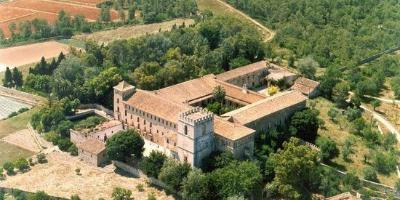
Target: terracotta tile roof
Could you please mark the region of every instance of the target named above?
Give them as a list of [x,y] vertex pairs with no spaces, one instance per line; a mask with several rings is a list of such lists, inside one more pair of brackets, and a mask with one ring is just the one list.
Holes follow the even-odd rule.
[[104,151],[105,149],[105,144],[97,139],[91,138],[81,143],[77,144],[78,149],[81,149],[92,154],[97,155]]
[[122,90],[134,88],[135,87],[131,85],[125,81],[121,81],[118,85],[114,86],[114,89]]
[[309,79],[301,77],[297,79],[294,84],[291,88],[292,90],[296,90],[306,95],[308,95],[312,92],[319,87],[320,83],[316,81]]
[[239,124],[230,122],[220,117],[216,116],[214,116],[214,133],[223,137],[231,140],[234,141],[244,137],[252,134],[255,133],[255,130],[246,127]]
[[155,91],[154,92],[158,95],[162,96],[171,100],[175,102],[183,103],[191,101],[210,95],[216,85],[215,80],[214,82],[215,75],[211,74],[203,77],[191,80],[178,84],[171,86]]
[[232,117],[233,121],[244,125],[248,124],[256,120],[264,117],[292,106],[298,104],[307,100],[307,97],[303,95],[297,91],[287,91],[289,92],[284,92],[265,99],[230,112],[221,116],[226,117]]
[[189,106],[171,101],[167,97],[163,97],[159,95],[152,92],[141,90],[137,90],[126,102],[127,104],[146,112],[152,114],[169,121],[176,123],[178,122],[179,114],[180,113],[191,108]]
[[244,92],[244,89],[235,85],[224,82],[219,80],[214,80],[216,81],[218,85],[220,85],[224,88],[226,93],[226,97],[230,97],[230,100],[238,100],[246,104],[250,104],[264,99],[267,97],[261,94],[250,90],[245,90]]
[[269,73],[266,78],[270,80],[273,80],[277,81],[284,78],[289,77],[294,77],[298,75],[294,73],[285,68],[282,67],[275,64],[269,63],[268,67],[268,71]]
[[86,135],[94,133],[108,129],[123,124],[120,121],[116,120],[109,120],[111,121],[107,121],[96,126],[95,128],[87,129],[78,130],[78,131],[80,134],[84,134]]
[[227,81],[238,77],[244,75],[260,70],[264,68],[267,69],[267,65],[266,61],[261,61],[254,63],[241,67],[216,75],[217,79],[224,81]]

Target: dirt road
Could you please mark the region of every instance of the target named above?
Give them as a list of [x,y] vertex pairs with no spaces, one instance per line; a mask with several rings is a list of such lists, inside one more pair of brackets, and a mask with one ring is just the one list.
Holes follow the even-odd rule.
[[263,34],[265,36],[264,41],[267,42],[273,39],[276,33],[263,25],[246,14],[239,10],[238,10],[229,4],[221,0],[215,0],[219,3],[223,5],[229,9],[230,10],[237,13],[238,14],[242,16],[256,25]]

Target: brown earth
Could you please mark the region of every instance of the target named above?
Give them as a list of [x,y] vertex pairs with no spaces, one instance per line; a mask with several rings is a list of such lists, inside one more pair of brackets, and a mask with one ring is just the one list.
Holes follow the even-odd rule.
[[39,62],[42,56],[46,58],[50,58],[58,56],[62,52],[66,55],[69,51],[69,46],[55,41],[47,41],[49,42],[38,43],[20,46],[15,47],[11,47],[3,49],[0,49],[0,71],[4,71],[5,66],[16,67],[31,63]]
[[[96,5],[104,0],[15,0],[10,2],[0,3],[0,27],[3,31],[6,37],[10,37],[11,34],[8,28],[9,24],[13,22],[18,23],[22,21],[35,19],[35,18],[47,20],[49,23],[53,23],[57,18],[58,13],[63,10],[72,16],[80,14],[85,16],[88,21],[95,21],[98,17],[100,13],[100,9],[96,7]],[[111,16],[112,20],[118,19],[118,12],[114,10],[111,10]]]
[[[81,161],[77,157],[73,157],[66,153],[56,151],[47,155],[48,163],[35,165],[31,170],[23,174],[18,174],[14,176],[8,176],[5,181],[0,181],[0,187],[18,188],[22,190],[31,192],[44,191],[50,195],[69,198],[76,193],[82,199],[97,199],[102,198],[107,199],[111,199],[112,189],[118,187],[128,189],[132,191],[132,196],[137,200],[147,200],[148,194],[153,193],[158,200],[170,200],[175,199],[171,196],[167,196],[164,192],[148,186],[143,178],[133,178],[121,175],[114,172],[115,168],[110,164],[104,168],[100,168],[89,165]],[[144,191],[140,192],[136,187],[139,183],[144,186]],[[79,167],[81,175],[77,175],[75,171]]]

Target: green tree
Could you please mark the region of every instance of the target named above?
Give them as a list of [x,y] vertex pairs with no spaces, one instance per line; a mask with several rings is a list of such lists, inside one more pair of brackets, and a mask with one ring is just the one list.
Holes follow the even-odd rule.
[[348,104],[346,100],[347,100],[349,94],[350,88],[349,84],[346,82],[338,82],[340,83],[336,84],[334,88],[333,87],[332,96],[333,100],[338,108],[345,108]]
[[190,172],[191,168],[187,163],[183,163],[183,164],[171,159],[167,159],[164,163],[163,167],[162,167],[158,178],[166,184],[173,189],[177,191],[179,190],[184,179],[187,175]]
[[70,199],[71,200],[81,200],[81,198],[77,195],[72,195]]
[[13,82],[16,87],[18,88],[22,87],[23,83],[23,79],[22,72],[17,69],[19,68],[13,68],[12,75]]
[[275,176],[272,182],[268,184],[267,188],[281,195],[285,198],[292,199],[297,199],[304,198],[310,195],[310,191],[315,190],[316,185],[318,182],[318,153],[312,150],[308,147],[301,144],[299,139],[292,137],[288,142],[284,142],[283,149],[278,150],[277,153],[270,154],[270,159],[267,161],[269,166],[273,166]]
[[190,171],[187,176],[183,181],[182,186],[182,195],[183,199],[192,200],[198,200],[207,199],[207,198],[209,191],[208,186],[209,188],[209,180],[207,176],[200,171],[202,170],[195,169],[191,171]]
[[319,66],[319,63],[313,59],[313,58],[309,56],[309,57],[304,58],[299,60],[297,63],[297,67],[300,73],[305,77],[310,79],[314,79],[315,77],[316,70]]
[[22,172],[25,171],[30,168],[29,164],[27,160],[23,158],[20,158],[16,160],[14,164],[14,167],[18,169],[18,170]]
[[400,190],[400,180],[397,180],[395,184],[395,188],[396,192],[399,192]]
[[54,199],[43,191],[38,191],[40,192],[37,192],[29,196],[29,200],[50,200]]
[[259,166],[255,162],[246,161],[238,162],[240,161],[235,161],[222,168],[218,168],[210,174],[211,182],[214,188],[219,188],[215,191],[220,199],[224,199],[236,195],[244,195],[247,197],[251,197],[261,189],[260,186],[262,179]]
[[4,75],[3,82],[3,86],[6,87],[10,88],[14,86],[13,80],[12,73],[9,67],[7,67]]
[[325,138],[318,138],[316,141],[316,143],[319,147],[321,151],[321,157],[323,161],[328,162],[339,155],[339,150],[336,145],[336,144],[333,140]]
[[157,178],[165,161],[167,158],[163,153],[156,151],[152,151],[148,157],[144,157],[140,165],[141,170],[148,176]]
[[339,122],[338,121],[337,116],[338,118],[339,112],[336,108],[330,108],[330,109],[327,114],[328,114],[329,118],[335,123]]
[[381,101],[377,99],[373,99],[375,100],[371,101],[371,105],[372,105],[375,112],[376,108],[380,106],[381,105]]
[[7,174],[14,174],[14,169],[15,167],[13,163],[11,162],[7,162],[3,164],[3,168],[6,170]]
[[132,200],[133,198],[131,197],[132,193],[130,190],[118,187],[117,187],[113,189],[112,196],[113,200]]
[[341,190],[340,189],[340,177],[336,175],[338,174],[332,169],[327,168],[323,169],[322,168],[321,178],[319,188],[320,192],[321,191],[324,196],[333,196],[339,194]]
[[107,157],[111,160],[125,161],[129,160],[133,156],[136,158],[140,158],[142,157],[144,142],[143,138],[135,131],[130,129],[126,131],[122,131],[108,139],[106,143],[106,151]]
[[379,182],[377,176],[375,169],[371,167],[367,166],[368,167],[365,167],[363,171],[364,177],[367,180],[375,182]]
[[319,128],[319,118],[318,116],[319,114],[317,110],[306,109],[306,110],[296,112],[290,119],[289,126],[291,133],[305,140],[312,142],[314,142],[317,135],[317,132]]
[[349,156],[354,152],[353,145],[354,144],[353,139],[349,138],[348,137],[345,141],[342,152],[342,157],[344,161],[349,162],[350,160]]
[[343,178],[343,185],[349,190],[354,189],[352,190],[357,190],[361,188],[361,182],[359,178],[352,172],[347,172]]
[[111,20],[110,8],[105,6],[103,6],[101,7],[100,16],[100,20],[104,22],[110,22]]
[[37,154],[37,157],[36,155],[38,163],[42,163],[40,164],[45,163],[47,162],[46,155],[42,153],[38,153],[40,154]]
[[218,86],[214,88],[213,91],[213,97],[215,100],[216,101],[220,103],[224,102],[226,93],[223,87],[222,86]]
[[387,175],[396,170],[397,162],[396,155],[395,155],[388,153],[384,153],[380,151],[377,151],[373,157],[372,162],[372,166],[380,173],[385,174]]

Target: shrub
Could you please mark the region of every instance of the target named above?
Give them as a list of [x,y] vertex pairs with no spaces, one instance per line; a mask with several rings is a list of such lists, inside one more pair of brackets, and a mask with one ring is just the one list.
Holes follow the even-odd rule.
[[53,143],[53,145],[57,145],[58,141],[61,137],[55,132],[54,131],[50,131],[50,132],[45,133],[44,137],[45,139],[46,140]]
[[113,200],[130,200],[131,198],[132,192],[129,190],[122,188],[116,187],[118,188],[114,188],[113,191],[112,196]]
[[376,152],[373,158],[372,163],[373,167],[379,172],[387,175],[396,170],[397,160],[396,161],[396,156],[388,153],[383,153],[379,151],[380,152]]
[[7,174],[14,174],[14,169],[15,167],[13,163],[11,162],[8,162],[4,163],[3,167],[7,172]]
[[60,150],[66,152],[64,151],[68,151],[68,149],[74,144],[67,138],[63,138],[59,139],[57,143]]
[[9,118],[11,118],[18,115],[18,113],[17,112],[13,112],[9,114],[8,117]]
[[17,160],[16,160],[14,164],[17,169],[22,172],[30,168],[29,165],[28,161],[26,159],[22,158],[21,158]]
[[270,86],[272,87],[268,87],[267,91],[270,96],[272,96],[279,92],[279,88],[275,86]]
[[400,192],[400,180],[397,180],[395,184],[395,188],[396,192]]
[[154,194],[155,193],[151,193],[149,194],[148,195],[147,200],[156,200],[156,198]]
[[318,138],[316,142],[319,147],[321,151],[321,157],[324,162],[329,161],[339,155],[339,150],[336,145],[336,143],[332,140],[325,138]]
[[37,153],[37,157],[36,155],[38,163],[42,163],[40,164],[45,163],[47,162],[46,155],[43,153],[39,153],[38,155]]
[[378,180],[376,172],[374,168],[367,166],[369,167],[364,168],[363,172],[364,176],[365,179],[370,181],[377,182],[378,182]]
[[78,156],[78,150],[76,146],[77,145],[72,144],[68,149],[68,151],[70,154],[70,155],[74,156]]
[[76,175],[81,175],[80,172],[81,171],[80,168],[77,168],[75,169]]
[[348,187],[352,189],[357,190],[361,187],[361,183],[360,180],[354,173],[350,172],[346,174],[343,178],[343,182],[344,186]]
[[143,192],[144,191],[144,187],[143,184],[138,184],[136,187],[139,192]]
[[79,196],[77,195],[72,195],[70,199],[71,200],[81,200]]
[[170,187],[175,190],[178,191],[184,178],[186,177],[191,168],[188,164],[184,163],[178,163],[177,161],[168,159],[164,164],[161,170],[158,178]]
[[166,157],[163,153],[156,151],[152,151],[149,156],[150,157],[145,157],[140,164],[140,167],[141,169],[146,175],[157,178],[164,163],[167,158]]

